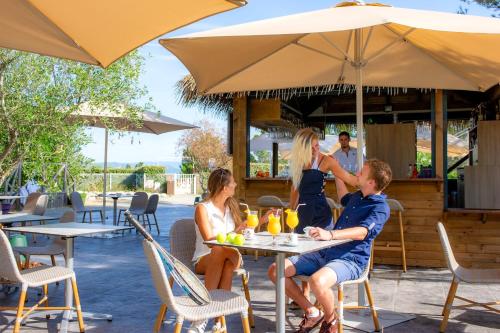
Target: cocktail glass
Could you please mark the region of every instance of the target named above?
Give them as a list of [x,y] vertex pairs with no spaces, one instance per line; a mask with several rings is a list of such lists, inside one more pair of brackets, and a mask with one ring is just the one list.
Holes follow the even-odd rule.
[[269,222],[268,223],[267,230],[273,237],[272,243],[274,247],[277,243],[276,235],[277,236],[280,234],[281,230],[281,221],[280,216],[279,214],[273,215],[275,214],[270,214],[268,218]]

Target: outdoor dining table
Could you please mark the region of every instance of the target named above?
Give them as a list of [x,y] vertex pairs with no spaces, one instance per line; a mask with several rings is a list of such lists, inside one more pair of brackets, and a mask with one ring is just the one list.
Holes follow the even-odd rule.
[[[6,228],[6,230],[11,231],[47,235],[59,237],[66,239],[66,267],[72,270],[74,269],[74,239],[79,236],[101,233],[105,233],[130,229],[132,227],[126,227],[110,226],[99,224],[91,224],[71,222],[72,223],[62,223],[34,226],[18,227]],[[64,311],[63,318],[60,329],[60,332],[68,332],[69,321],[72,319],[74,309],[73,307],[73,296],[71,283],[65,283],[65,306],[73,308],[73,309]],[[112,315],[106,314],[100,314],[85,312],[83,314],[84,318],[91,319],[106,319],[110,322],[112,319]]]
[[60,218],[59,217],[43,215],[37,215],[28,213],[24,213],[21,212],[17,213],[12,213],[4,214],[0,215],[0,227],[4,224],[10,224],[18,222],[30,222],[41,221],[39,222],[57,220]]
[[219,243],[216,241],[206,241],[204,243],[210,246],[224,246],[248,250],[261,250],[275,254],[276,270],[277,274],[276,285],[276,333],[285,333],[285,302],[286,298],[285,293],[285,259],[286,255],[300,255],[343,244],[352,240],[342,240],[320,241],[314,240],[304,235],[298,235],[298,244],[295,246],[290,246],[286,241],[289,234],[285,233],[281,233],[277,238],[276,245],[273,245],[272,235],[267,232],[260,232],[254,234],[254,240],[250,241],[245,241],[244,245],[236,245],[228,243]]
[[[135,196],[135,195],[126,194],[116,193],[109,193],[104,196],[114,199],[113,200],[113,225],[117,225],[117,203],[118,199],[125,198],[131,198]],[[98,197],[103,197],[103,194],[99,194]]]

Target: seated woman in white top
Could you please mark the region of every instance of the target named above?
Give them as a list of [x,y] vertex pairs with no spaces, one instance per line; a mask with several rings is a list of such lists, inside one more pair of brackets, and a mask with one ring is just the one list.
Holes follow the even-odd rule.
[[[196,274],[205,274],[205,285],[208,290],[219,289],[231,290],[233,275],[234,271],[241,266],[241,256],[238,250],[233,248],[217,246],[210,248],[203,243],[203,241],[214,240],[218,233],[240,232],[244,230],[246,225],[241,219],[239,205],[237,201],[233,196],[235,192],[236,184],[230,171],[226,169],[218,168],[211,173],[208,180],[208,186],[209,196],[205,201],[197,205],[195,212],[196,230],[196,249],[193,258]],[[266,221],[270,212],[261,218],[261,221]]]

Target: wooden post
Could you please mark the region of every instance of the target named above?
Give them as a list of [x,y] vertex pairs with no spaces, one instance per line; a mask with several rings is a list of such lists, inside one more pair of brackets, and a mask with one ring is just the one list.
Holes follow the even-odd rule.
[[236,198],[245,200],[246,196],[245,189],[246,191],[245,179],[249,170],[247,170],[247,136],[249,135],[248,130],[248,108],[247,97],[235,97],[233,100],[233,176],[238,185],[235,194]]
[[272,176],[273,178],[277,177],[279,170],[278,171],[279,165],[279,156],[278,143],[274,142],[273,141],[272,148]]
[[443,147],[444,141],[444,133],[446,132],[446,128],[444,128],[443,101],[443,92],[440,88],[435,91],[434,102],[434,122],[433,127],[435,135],[434,136],[435,140],[434,144],[435,160],[435,174],[437,178],[444,179],[444,174],[443,170],[445,154]]

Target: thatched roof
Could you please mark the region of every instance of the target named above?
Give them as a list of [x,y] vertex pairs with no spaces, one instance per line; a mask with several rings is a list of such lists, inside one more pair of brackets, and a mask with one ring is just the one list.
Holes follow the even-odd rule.
[[[355,86],[347,84],[340,84],[279,89],[226,93],[212,94],[204,95],[198,91],[194,78],[189,74],[176,83],[176,90],[178,95],[179,103],[185,106],[198,106],[204,111],[219,114],[224,114],[230,112],[232,107],[232,101],[233,97],[248,96],[259,99],[274,99],[278,98],[285,102],[291,99],[299,97],[308,97],[321,95],[342,94],[355,94]],[[366,92],[377,92],[380,94],[396,95],[407,92],[408,88],[378,87],[365,87]],[[422,91],[429,91],[432,89],[419,89]]]

